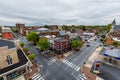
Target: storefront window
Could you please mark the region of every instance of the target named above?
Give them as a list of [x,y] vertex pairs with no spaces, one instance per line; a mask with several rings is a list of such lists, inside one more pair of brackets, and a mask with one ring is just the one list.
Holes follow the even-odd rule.
[[7,80],[11,80],[25,73],[26,72],[25,67],[24,69],[20,69],[14,72],[7,75],[6,74]]

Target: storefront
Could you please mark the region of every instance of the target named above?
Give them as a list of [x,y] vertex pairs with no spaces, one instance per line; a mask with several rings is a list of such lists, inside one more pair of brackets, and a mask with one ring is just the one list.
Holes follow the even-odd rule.
[[27,71],[25,70],[27,69],[23,68],[21,69],[20,69],[11,73],[7,75],[6,76],[7,80],[11,80],[25,73]]

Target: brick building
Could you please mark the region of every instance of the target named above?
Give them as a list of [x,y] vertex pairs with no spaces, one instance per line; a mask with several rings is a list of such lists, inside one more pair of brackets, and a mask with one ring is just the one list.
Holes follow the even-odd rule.
[[2,37],[2,39],[13,39],[13,35],[11,29],[8,27],[1,27]]
[[55,50],[59,53],[63,53],[67,51],[68,47],[68,41],[65,39],[58,39],[60,40],[55,40],[54,47]]
[[29,65],[29,61],[28,60],[24,54],[20,49],[18,50],[15,45],[14,42],[9,41],[5,40],[0,40],[0,80],[12,80],[18,77],[19,76],[21,76],[27,72],[28,72]]
[[25,27],[25,24],[17,23],[16,26],[16,30],[18,30],[18,33],[23,34],[24,34],[23,31]]

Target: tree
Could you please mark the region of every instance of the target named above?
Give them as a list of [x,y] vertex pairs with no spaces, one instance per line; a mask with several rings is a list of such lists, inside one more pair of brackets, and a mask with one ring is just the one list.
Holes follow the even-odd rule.
[[111,28],[112,25],[110,24],[109,23],[106,27],[107,32],[109,32]]
[[11,30],[15,33],[18,33],[18,30],[14,29]]
[[85,30],[85,26],[83,26],[82,28],[83,32]]
[[100,41],[103,42],[104,40],[105,39],[101,38]]
[[81,42],[77,40],[73,40],[71,43],[71,47],[74,49],[76,49],[82,47],[82,42]]
[[24,45],[23,41],[22,43],[21,41],[20,46],[23,47]]
[[29,49],[25,47],[24,49],[23,47],[23,50],[26,54],[29,50]]
[[35,45],[37,41],[39,37],[38,37],[37,33],[33,32],[30,32],[26,37],[28,41],[33,41],[34,43]]
[[113,44],[114,46],[118,46],[119,44],[119,42],[118,41],[114,41]]
[[49,26],[48,25],[44,25],[44,28],[49,28]]
[[47,38],[43,37],[44,38],[40,38],[39,42],[37,44],[38,47],[40,47],[40,50],[47,50],[49,47],[49,43]]
[[30,60],[34,60],[35,58],[35,54],[32,53],[28,55],[28,57]]

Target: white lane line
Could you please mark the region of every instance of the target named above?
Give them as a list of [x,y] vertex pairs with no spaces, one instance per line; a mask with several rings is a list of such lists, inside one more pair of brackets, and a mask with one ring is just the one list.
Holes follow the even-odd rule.
[[76,70],[80,67],[76,66],[75,69]]
[[41,75],[37,77],[33,80],[38,80],[41,76]]
[[70,66],[71,68],[72,63],[71,63],[67,66]]
[[74,65],[71,67],[74,68],[76,66]]
[[69,67],[71,67],[75,64],[70,63],[73,64]]
[[42,78],[42,77],[38,79],[39,80],[43,79]]
[[40,74],[38,74],[33,77],[31,78],[33,79],[38,76],[40,76]]
[[79,68],[75,71],[79,71],[80,70],[80,66]]

